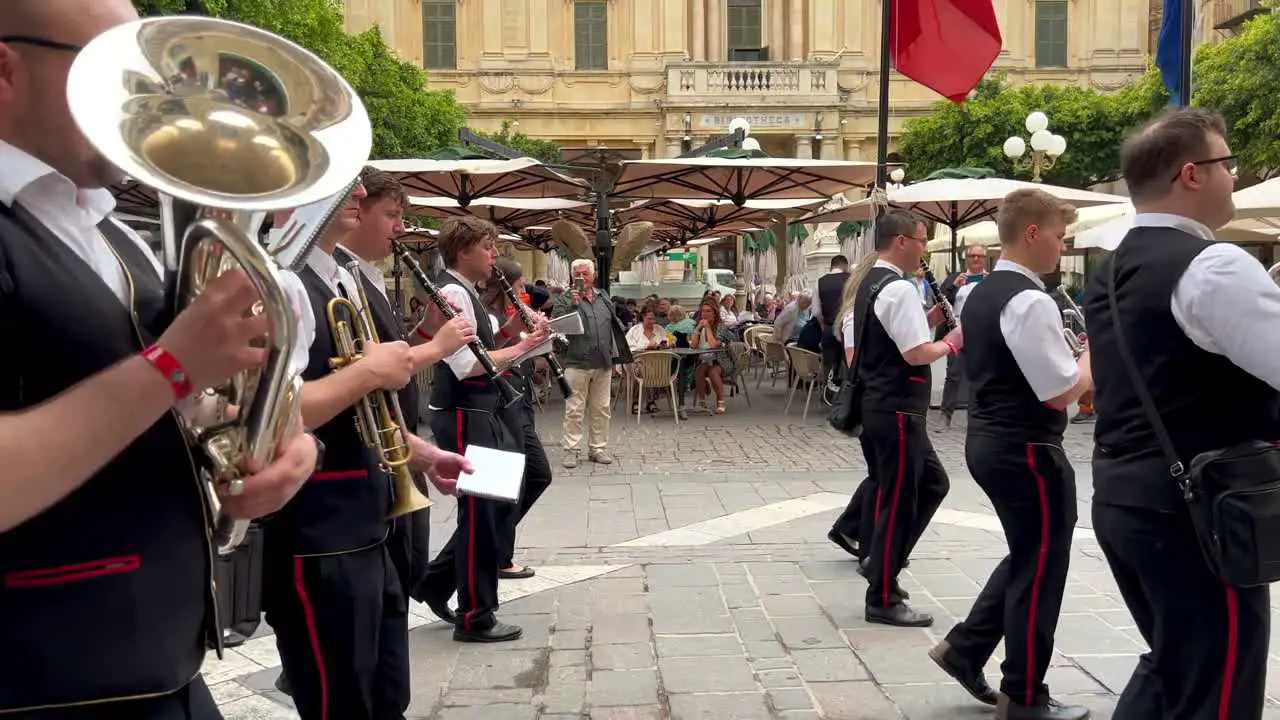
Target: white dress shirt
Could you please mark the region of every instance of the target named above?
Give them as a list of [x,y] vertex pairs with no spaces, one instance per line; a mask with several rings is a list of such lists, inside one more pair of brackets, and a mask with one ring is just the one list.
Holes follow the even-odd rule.
[[[1193,259],[1176,285],[1171,300],[1171,308],[1175,321],[1192,342],[1205,351],[1225,356],[1240,368],[1275,388],[1280,390],[1280,331],[1280,290],[1261,263],[1238,246],[1223,242],[1207,248]],[[1207,226],[1189,218],[1171,214],[1141,213],[1134,216],[1134,227],[1172,227],[1210,241],[1215,241],[1213,233]]]
[[[151,262],[158,277],[164,278],[164,269],[146,242],[131,229],[109,216],[117,204],[108,189],[80,189],[70,180],[40,160],[4,141],[0,141],[0,202],[10,206],[20,204],[92,269],[123,305],[129,303],[129,289],[124,269],[112,248],[97,226],[105,219],[110,219],[128,239],[136,244]],[[295,316],[298,320],[299,335],[291,357],[291,365],[295,373],[300,373],[308,365],[308,350],[314,335],[314,318],[301,281],[290,273],[281,273],[286,292],[292,302]],[[190,419],[198,413],[191,400],[179,405],[179,410]]]
[[855,348],[856,340],[856,311],[851,307],[842,320],[841,330],[844,349],[851,350]]
[[[473,294],[475,290],[474,284],[453,270],[446,271],[454,281],[441,287],[441,294],[460,311],[458,315],[466,319],[471,327],[478,327],[476,320],[477,310],[474,306]],[[458,379],[464,379],[471,376],[479,361],[469,346],[463,346],[447,357],[446,361]],[[486,312],[493,332],[495,336],[501,326],[493,315]]]
[[[901,282],[891,281],[883,286],[875,301],[874,309],[876,316],[901,353],[905,354],[915,348],[932,341],[932,336],[920,295],[912,282]],[[906,273],[900,268],[884,260],[877,260],[875,267],[889,269],[904,277]]]
[[999,259],[992,272],[1010,271],[1019,273],[1033,280],[1040,290],[1025,289],[1012,296],[1002,309],[1000,316],[1000,331],[1019,369],[1040,401],[1047,401],[1062,394],[1075,386],[1078,379],[1078,367],[1064,336],[1062,317],[1056,302],[1044,291],[1044,283],[1038,275],[1025,267],[1006,259]]
[[385,276],[384,272],[375,265],[361,257],[353,251],[343,246],[339,245],[345,252],[355,259],[363,276],[371,282],[385,298],[389,299],[386,290]]
[[963,306],[968,296],[972,291],[974,287],[979,283],[976,282],[967,282],[959,288],[956,294],[956,300],[953,307],[954,313],[957,319],[961,316]]

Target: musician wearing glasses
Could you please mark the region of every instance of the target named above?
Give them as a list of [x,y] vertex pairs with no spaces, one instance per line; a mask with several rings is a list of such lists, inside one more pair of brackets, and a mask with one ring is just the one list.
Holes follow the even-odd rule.
[[[273,627],[285,678],[300,716],[305,720],[329,717],[358,718],[401,717],[409,702],[408,617],[406,593],[388,538],[393,524],[388,520],[394,500],[389,476],[357,427],[355,406],[373,392],[401,390],[410,380],[414,366],[409,346],[399,339],[365,343],[362,357],[334,371],[330,362],[340,355],[327,314],[334,298],[346,298],[363,314],[358,281],[333,257],[338,245],[361,225],[361,204],[368,194],[358,183],[306,259],[306,266],[300,273],[315,315],[327,321],[318,323],[302,390],[302,416],[326,445],[326,468],[315,474],[292,501],[266,524],[265,597],[268,623]],[[410,470],[428,472],[439,458],[438,451],[410,435]],[[432,474],[431,479],[442,492],[451,492],[455,479]]]
[[[498,605],[499,540],[510,511],[507,502],[466,494],[458,500],[456,529],[450,540],[431,563],[426,577],[413,592],[413,597],[426,604],[438,617],[454,625],[453,640],[460,642],[499,642],[519,639],[522,628],[499,621],[495,615]],[[437,366],[428,419],[437,445],[452,452],[464,453],[466,446],[473,445],[512,452],[522,452],[524,443],[519,407],[505,405],[496,384],[484,376],[486,370],[470,347],[456,351]],[[476,335],[497,369],[509,371],[513,361],[540,345],[549,336],[545,326],[504,347],[506,340],[518,336],[519,318],[502,322],[488,314],[476,288],[492,276],[499,232],[492,224],[469,215],[446,220],[438,237],[438,246],[446,267],[438,281],[441,293],[476,330]],[[456,613],[446,603],[456,590],[458,601]]]
[[854,301],[855,325],[864,328],[864,338],[855,350],[860,356],[859,375],[864,383],[862,439],[871,478],[876,482],[880,500],[867,557],[861,568],[870,583],[866,596],[866,621],[906,627],[931,626],[933,617],[909,608],[897,583],[899,571],[949,489],[949,479],[928,438],[926,422],[931,387],[930,364],[959,350],[963,339],[957,327],[941,341],[933,342],[931,328],[944,318],[940,305],[926,313],[912,284],[907,279],[921,263],[927,241],[924,224],[908,211],[890,210],[877,219],[875,244],[878,260],[859,286]]
[[[929,656],[980,702],[996,706],[1000,720],[1081,720],[1090,714],[1086,708],[1059,705],[1050,698],[1045,681],[1067,578],[1072,536],[1077,516],[1075,476],[1061,443],[1067,423],[1066,408],[1089,388],[1088,359],[1084,357],[1082,373],[1063,336],[1062,316],[1040,277],[1057,268],[1067,225],[1076,219],[1073,207],[1038,189],[1017,190],[1004,198],[997,220],[1002,256],[981,284],[971,284],[961,317],[965,335],[966,371],[973,390],[965,447],[968,470],[990,499],[1004,531],[1010,551],[993,572],[964,621],[954,627]],[[988,686],[982,671],[1003,638],[1005,651],[999,695]]]
[[[1260,718],[1264,711],[1271,611],[1268,585],[1240,587],[1227,583],[1207,561],[1188,511],[1188,502],[1200,502],[1201,491],[1185,496],[1155,429],[1157,421],[1165,427],[1171,453],[1191,472],[1196,456],[1253,441],[1273,442],[1280,437],[1280,333],[1280,291],[1257,260],[1235,244],[1214,241],[1214,230],[1232,220],[1236,162],[1228,146],[1223,118],[1209,109],[1169,110],[1130,136],[1121,149],[1121,170],[1136,210],[1133,229],[1087,283],[1083,308],[1088,321],[1097,414],[1093,463],[1093,527],[1121,594],[1151,652],[1142,656],[1116,707],[1115,717],[1138,720],[1181,718]],[[1139,388],[1144,387],[1155,412],[1145,411]],[[1260,485],[1275,481],[1263,474],[1250,480]],[[1251,527],[1223,527],[1252,536]]]
[[[259,299],[245,273],[234,270],[214,280],[181,314],[167,319],[161,266],[136,234],[109,217],[115,205],[107,186],[124,178],[86,141],[70,115],[66,98],[67,74],[78,48],[102,31],[137,18],[125,0],[8,0],[0,17],[0,317],[6,327],[25,338],[0,357],[0,578],[0,665],[0,712],[26,718],[221,718],[199,673],[208,644],[218,643],[204,480],[198,475],[180,415],[198,411],[195,395],[265,361],[266,316],[246,316]],[[298,422],[272,462],[244,480],[241,494],[222,498],[223,513],[236,518],[260,517],[280,508],[313,471],[319,448]],[[122,631],[121,618],[140,618]]]
[[[360,177],[365,196],[360,202],[360,221],[358,227],[345,235],[333,257],[342,267],[357,262],[360,272],[356,280],[363,284],[370,307],[366,309],[381,340],[407,341],[411,336],[421,341],[410,349],[412,371],[416,374],[475,339],[475,334],[464,317],[446,321],[433,303],[426,311],[422,321],[406,335],[403,324],[387,295],[384,274],[374,263],[386,260],[392,253],[391,241],[404,232],[402,216],[408,198],[400,183],[390,174],[367,166]],[[393,558],[400,567],[402,587],[406,595],[425,576],[429,559],[430,508],[424,508],[396,520],[392,538]],[[420,390],[416,378],[412,377],[398,394],[405,427],[416,436],[411,439],[416,453],[435,457],[428,473],[455,479],[460,471],[470,471],[470,465],[458,455],[441,451],[416,437],[419,426]],[[418,474],[416,485],[426,495],[427,485]]]

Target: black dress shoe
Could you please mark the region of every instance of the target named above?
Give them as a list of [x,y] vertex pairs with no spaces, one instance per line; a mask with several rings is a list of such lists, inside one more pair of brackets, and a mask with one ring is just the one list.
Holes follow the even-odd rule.
[[[910,600],[909,592],[902,589],[895,578],[891,586],[891,593],[895,594],[903,600]],[[867,560],[864,558],[857,563],[856,572],[865,578],[867,571]]]
[[285,674],[281,671],[274,683],[276,690],[287,696],[292,697],[292,689]]
[[862,559],[862,555],[858,551],[854,544],[843,535],[833,528],[827,535],[828,539],[847,553],[857,559],[860,563]]
[[536,573],[532,568],[525,566],[518,570],[512,569],[500,569],[497,576],[501,579],[525,579],[534,577]]
[[864,618],[867,622],[902,627],[927,627],[932,625],[934,620],[932,616],[927,614],[916,611],[905,603],[899,603],[885,607],[866,606]]
[[494,625],[486,629],[466,631],[455,625],[453,639],[458,642],[485,643],[493,643],[511,641],[521,638],[523,631],[521,627],[497,621]]
[[1090,711],[1082,706],[1069,706],[1049,698],[1044,704],[1035,706],[1025,706],[1014,703],[1005,694],[999,694],[996,712],[996,720],[1085,720],[1090,717]]
[[457,620],[456,615],[448,606],[448,598],[434,596],[420,584],[414,591],[411,597],[427,606],[429,610],[441,620],[450,624],[456,624]]
[[952,647],[945,640],[929,651],[928,655],[942,670],[955,680],[973,697],[980,702],[992,706],[997,705],[997,693],[991,688],[980,670],[974,671],[952,661],[948,658]]

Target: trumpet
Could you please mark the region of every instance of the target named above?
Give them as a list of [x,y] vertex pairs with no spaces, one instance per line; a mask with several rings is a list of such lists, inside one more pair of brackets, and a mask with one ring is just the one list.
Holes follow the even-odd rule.
[[[392,244],[395,253],[410,271],[429,298],[446,318],[453,319],[458,315],[436,285],[430,279],[408,247],[400,242],[394,240]],[[511,406],[523,396],[504,378],[483,344],[478,340],[473,340],[468,345],[488,378],[495,386],[503,400],[505,406]]]
[[[506,276],[501,270],[495,268],[494,273],[504,293],[519,315],[522,322],[530,332],[534,327],[534,320],[529,309],[518,297]],[[571,385],[567,379],[562,365],[552,352],[548,352],[545,356],[551,373],[559,388],[563,398],[567,399],[573,396],[574,392]],[[553,342],[550,338],[547,342]]]
[[1078,326],[1081,333],[1087,332],[1084,316],[1082,310],[1061,285],[1055,289],[1055,293],[1062,299],[1066,307],[1062,312],[1064,328],[1063,335],[1074,356],[1078,358],[1083,354],[1086,348],[1073,328],[1073,324]]
[[[394,504],[389,517],[394,518],[428,507],[431,503],[418,487],[408,466],[412,453],[408,440],[409,430],[405,427],[398,395],[395,391],[379,390],[364,397],[357,403],[355,421],[360,435],[366,446],[376,453],[381,467],[393,477]],[[376,329],[367,313],[370,306],[360,276],[359,262],[351,262],[346,267],[355,280],[360,308],[349,298],[340,296],[332,299],[326,304],[326,317],[335,343],[337,356],[330,360],[330,367],[337,370],[347,367],[361,359],[367,344],[380,342]],[[348,319],[341,319],[338,315],[346,313]]]
[[294,43],[257,28],[213,18],[183,16],[145,19],[117,26],[96,37],[76,56],[68,76],[68,106],[81,132],[97,151],[126,175],[158,192],[167,304],[174,315],[178,314],[216,277],[237,267],[247,275],[262,301],[256,310],[268,318],[267,361],[204,393],[216,417],[208,421],[182,420],[188,441],[202,451],[201,474],[213,549],[225,556],[243,542],[250,522],[232,519],[221,512],[220,496],[241,493],[249,465],[271,461],[298,416],[301,380],[289,362],[297,336],[296,321],[275,260],[257,241],[257,229],[268,212],[306,205],[332,195],[358,174],[371,147],[372,132],[366,111],[350,85],[328,65]]

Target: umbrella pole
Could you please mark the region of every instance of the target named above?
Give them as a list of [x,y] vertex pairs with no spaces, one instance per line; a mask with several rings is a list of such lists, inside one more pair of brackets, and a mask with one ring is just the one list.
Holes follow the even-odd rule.
[[596,277],[597,287],[608,293],[610,282],[610,275],[613,247],[609,206],[609,194],[603,188],[599,188],[596,194],[596,230],[595,241]]

